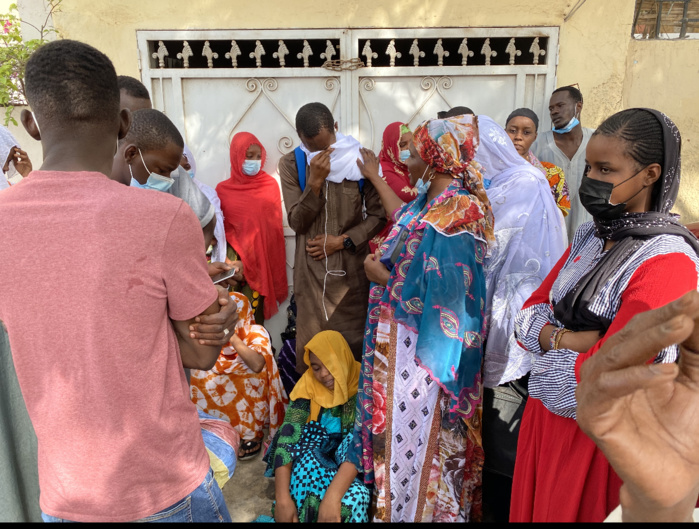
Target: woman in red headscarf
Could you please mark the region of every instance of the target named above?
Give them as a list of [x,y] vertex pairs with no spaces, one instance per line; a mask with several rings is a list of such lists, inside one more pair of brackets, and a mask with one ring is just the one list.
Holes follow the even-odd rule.
[[[382,146],[379,156],[379,160],[383,175],[382,181],[388,185],[383,185],[373,178],[372,183],[379,193],[387,213],[394,210],[386,207],[385,194],[392,194],[404,203],[410,202],[418,193],[410,184],[410,178],[408,169],[404,162],[410,154],[408,147],[412,139],[412,133],[407,125],[400,122],[395,122],[388,125],[384,131],[382,141]],[[387,226],[369,242],[371,253],[375,252],[392,228],[393,223],[389,213]],[[369,179],[368,174],[363,175]]]
[[251,133],[241,131],[233,137],[230,147],[231,177],[217,185],[216,191],[221,201],[226,239],[229,245],[228,259],[241,260],[244,268],[245,283],[241,290],[250,299],[256,323],[262,324],[278,311],[278,305],[286,299],[288,294],[285,243],[283,232],[281,197],[280,188],[275,179],[262,170],[266,157],[266,152],[260,141]]

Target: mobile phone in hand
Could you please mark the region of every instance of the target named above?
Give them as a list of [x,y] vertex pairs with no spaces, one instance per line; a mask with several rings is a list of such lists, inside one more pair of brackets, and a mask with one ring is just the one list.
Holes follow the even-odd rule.
[[231,270],[217,274],[217,275],[212,277],[213,284],[217,284],[233,277],[238,273],[238,269],[234,267]]

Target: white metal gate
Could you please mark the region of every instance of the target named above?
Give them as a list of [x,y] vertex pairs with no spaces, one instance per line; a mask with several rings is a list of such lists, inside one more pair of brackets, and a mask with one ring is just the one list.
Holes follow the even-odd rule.
[[[554,88],[558,46],[558,27],[541,28],[443,28],[363,29],[137,31],[141,77],[151,93],[154,107],[165,112],[179,128],[197,160],[197,177],[212,187],[229,176],[229,141],[237,131],[253,132],[267,149],[266,171],[275,176],[278,159],[299,144],[294,125],[295,112],[305,103],[318,100],[330,107],[343,133],[351,134],[378,153],[384,126],[394,121],[405,121],[413,128],[425,119],[436,117],[438,111],[462,104],[503,124],[511,110],[525,105],[538,113],[544,131],[550,124],[547,108],[548,97]],[[284,212],[289,282],[291,286],[295,235],[287,224]],[[276,346],[286,321],[284,311],[268,325]]]

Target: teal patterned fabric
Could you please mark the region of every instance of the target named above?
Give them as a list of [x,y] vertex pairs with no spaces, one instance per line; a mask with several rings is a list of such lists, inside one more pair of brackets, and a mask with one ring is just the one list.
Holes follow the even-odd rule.
[[[290,494],[296,505],[300,523],[317,522],[320,504],[325,493],[341,464],[347,460],[347,454],[352,438],[356,400],[356,395],[343,405],[330,409],[321,409],[320,420],[306,423],[310,410],[310,401],[306,399],[293,400],[287,409],[285,420],[275,436],[264,458],[267,465],[265,476],[273,478],[276,468],[292,463]],[[342,522],[368,522],[368,511],[370,494],[362,479],[357,476],[342,499],[341,512]]]

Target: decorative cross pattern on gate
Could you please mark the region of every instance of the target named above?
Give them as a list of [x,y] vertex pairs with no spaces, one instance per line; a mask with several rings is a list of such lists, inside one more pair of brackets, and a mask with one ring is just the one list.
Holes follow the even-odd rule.
[[174,69],[217,68],[258,68],[265,69],[288,68],[321,68],[326,62],[340,57],[340,39],[224,39],[192,40],[184,41],[170,40],[148,41],[152,68]]
[[[215,68],[260,68],[265,69],[288,68],[330,68],[337,65],[342,52],[340,39],[284,39],[272,40],[248,39],[210,40],[170,40],[148,41],[152,68],[174,69]],[[546,64],[547,37],[434,38],[360,39],[358,43],[362,56],[352,59],[354,68],[359,67],[428,67],[435,66],[446,67],[516,65],[531,65]]]

